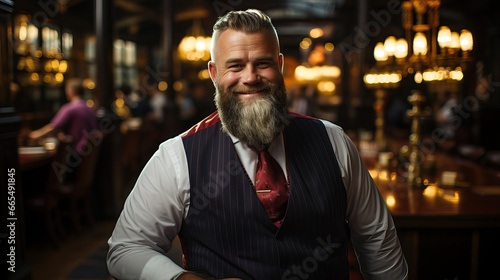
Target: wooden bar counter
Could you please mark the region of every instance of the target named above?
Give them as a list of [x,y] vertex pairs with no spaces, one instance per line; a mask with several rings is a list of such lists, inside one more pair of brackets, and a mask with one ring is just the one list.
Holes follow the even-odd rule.
[[[422,188],[409,187],[405,181],[405,176],[393,170],[378,167],[378,160],[374,158],[363,158],[378,186],[393,216],[410,270],[410,279],[440,280],[449,279],[494,279],[498,272],[500,244],[500,171],[493,170],[466,159],[437,151],[432,153],[431,157],[435,163],[432,176],[423,176],[425,184]],[[457,175],[456,182],[452,185],[442,185],[445,174]]]

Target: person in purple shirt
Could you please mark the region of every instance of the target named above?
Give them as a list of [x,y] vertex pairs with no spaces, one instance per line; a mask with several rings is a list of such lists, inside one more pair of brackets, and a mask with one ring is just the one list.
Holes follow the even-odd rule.
[[62,132],[65,136],[69,136],[71,139],[71,146],[76,153],[80,154],[84,154],[87,138],[90,133],[98,128],[98,121],[95,110],[87,106],[85,100],[82,99],[83,89],[82,80],[78,78],[73,78],[66,81],[65,91],[68,102],[61,107],[51,121],[44,126],[29,133],[29,137],[32,139],[37,139],[53,132]]

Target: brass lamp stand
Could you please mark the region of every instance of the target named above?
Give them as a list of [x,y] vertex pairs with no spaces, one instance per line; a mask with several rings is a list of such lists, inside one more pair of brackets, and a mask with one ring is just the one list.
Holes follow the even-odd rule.
[[384,129],[385,131],[384,125],[385,127],[384,120],[384,110],[386,90],[381,88],[380,88],[375,91],[376,100],[374,106],[376,114],[375,127],[376,125],[375,140],[378,151],[383,151],[387,148],[387,143],[384,134],[385,134]]
[[409,137],[409,159],[408,174],[407,183],[409,187],[423,187],[423,181],[421,175],[421,170],[420,165],[422,161],[420,157],[419,151],[419,147],[421,139],[420,123],[420,119],[429,115],[427,111],[422,110],[421,107],[425,100],[425,98],[420,91],[414,90],[410,96],[408,97],[408,101],[413,105],[412,109],[407,111],[407,116],[412,118],[411,133]]

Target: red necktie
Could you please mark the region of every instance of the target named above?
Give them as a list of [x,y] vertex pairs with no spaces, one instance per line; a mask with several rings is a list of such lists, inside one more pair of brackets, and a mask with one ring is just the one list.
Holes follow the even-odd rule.
[[272,222],[278,227],[280,228],[286,208],[289,195],[288,183],[278,163],[270,154],[266,148],[258,153],[259,157],[259,160],[257,165],[256,180],[255,186],[257,195]]

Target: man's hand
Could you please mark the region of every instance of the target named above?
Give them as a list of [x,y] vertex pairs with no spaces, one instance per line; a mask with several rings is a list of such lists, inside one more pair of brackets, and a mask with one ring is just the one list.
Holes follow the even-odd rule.
[[34,140],[35,140],[41,137],[41,133],[39,131],[35,130],[36,131],[31,131],[28,135],[29,139]]
[[37,139],[45,135],[54,131],[54,127],[49,123],[50,124],[47,124],[41,128],[37,130],[31,131],[28,135],[29,138],[33,140]]

